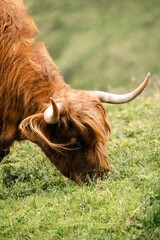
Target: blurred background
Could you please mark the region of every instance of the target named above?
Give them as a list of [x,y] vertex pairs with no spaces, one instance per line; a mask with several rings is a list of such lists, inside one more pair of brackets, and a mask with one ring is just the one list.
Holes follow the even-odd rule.
[[136,86],[143,80],[146,74],[150,71],[155,81],[159,82],[160,68],[160,1],[158,0],[82,0],[25,0],[25,3],[39,28],[39,33],[38,40],[45,42],[49,52],[57,65],[66,82],[75,88],[88,89],[99,89],[108,90],[112,88],[123,88],[130,89]]

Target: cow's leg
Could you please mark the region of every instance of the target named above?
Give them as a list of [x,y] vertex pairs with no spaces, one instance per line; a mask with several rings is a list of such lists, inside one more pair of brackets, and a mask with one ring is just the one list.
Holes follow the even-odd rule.
[[4,137],[2,141],[1,139],[1,135],[0,137],[0,161],[2,161],[2,160],[5,156],[9,154],[10,150],[10,146],[12,145],[13,141],[10,139],[4,139]]
[[16,131],[12,128],[13,129],[9,128],[8,127],[7,131],[4,131],[3,134],[0,135],[0,161],[7,155],[8,155],[10,151],[10,147],[14,141],[15,139],[15,133]]
[[9,154],[9,147],[5,147],[5,148],[1,146],[0,147],[0,163],[4,157]]

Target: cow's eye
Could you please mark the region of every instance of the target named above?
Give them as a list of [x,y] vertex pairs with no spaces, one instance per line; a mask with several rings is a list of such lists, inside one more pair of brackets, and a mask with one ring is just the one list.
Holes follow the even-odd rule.
[[76,137],[71,137],[70,140],[71,145],[72,144],[76,144],[78,142]]
[[75,147],[79,147],[78,148],[80,147],[80,143],[78,139],[75,137],[71,137],[69,140],[70,144]]

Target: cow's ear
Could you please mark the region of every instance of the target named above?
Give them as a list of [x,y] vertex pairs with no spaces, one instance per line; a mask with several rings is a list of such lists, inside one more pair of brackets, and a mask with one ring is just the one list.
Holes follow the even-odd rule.
[[50,106],[45,110],[44,114],[44,118],[45,122],[49,124],[53,124],[57,122],[59,119],[60,115],[63,111],[63,107],[62,103],[56,103],[52,97],[50,98],[51,102]]

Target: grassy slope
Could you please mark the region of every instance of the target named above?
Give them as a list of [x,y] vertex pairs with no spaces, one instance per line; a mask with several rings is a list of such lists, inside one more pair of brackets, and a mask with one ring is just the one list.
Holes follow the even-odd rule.
[[160,140],[159,129],[160,116],[159,95],[153,97],[149,96],[144,99],[142,98],[134,102],[124,106],[108,106],[109,116],[113,130],[110,137],[109,146],[110,163],[112,169],[110,177],[103,181],[94,182],[87,186],[83,184],[78,186],[60,175],[40,151],[37,147],[27,142],[22,145],[16,144],[11,153],[2,163],[0,171],[0,240],[17,239],[55,239],[53,240],[62,239],[84,239],[88,240],[93,239],[116,239],[133,239],[158,240],[160,236],[160,151],[159,144]]
[[66,81],[71,83],[73,87],[89,88],[96,88],[107,89],[109,85],[115,87],[124,85],[129,88],[136,85],[143,79],[145,74],[149,71],[156,76],[160,74],[159,62],[160,54],[159,48],[160,36],[159,32],[160,24],[160,16],[159,12],[160,4],[160,0],[137,0],[133,1],[129,0],[116,0],[112,1],[108,0],[90,0],[86,1],[82,0],[78,1],[53,0],[37,1],[26,0],[27,5],[30,7],[30,11],[35,18],[40,30],[40,39],[45,41],[50,52],[60,69]]

